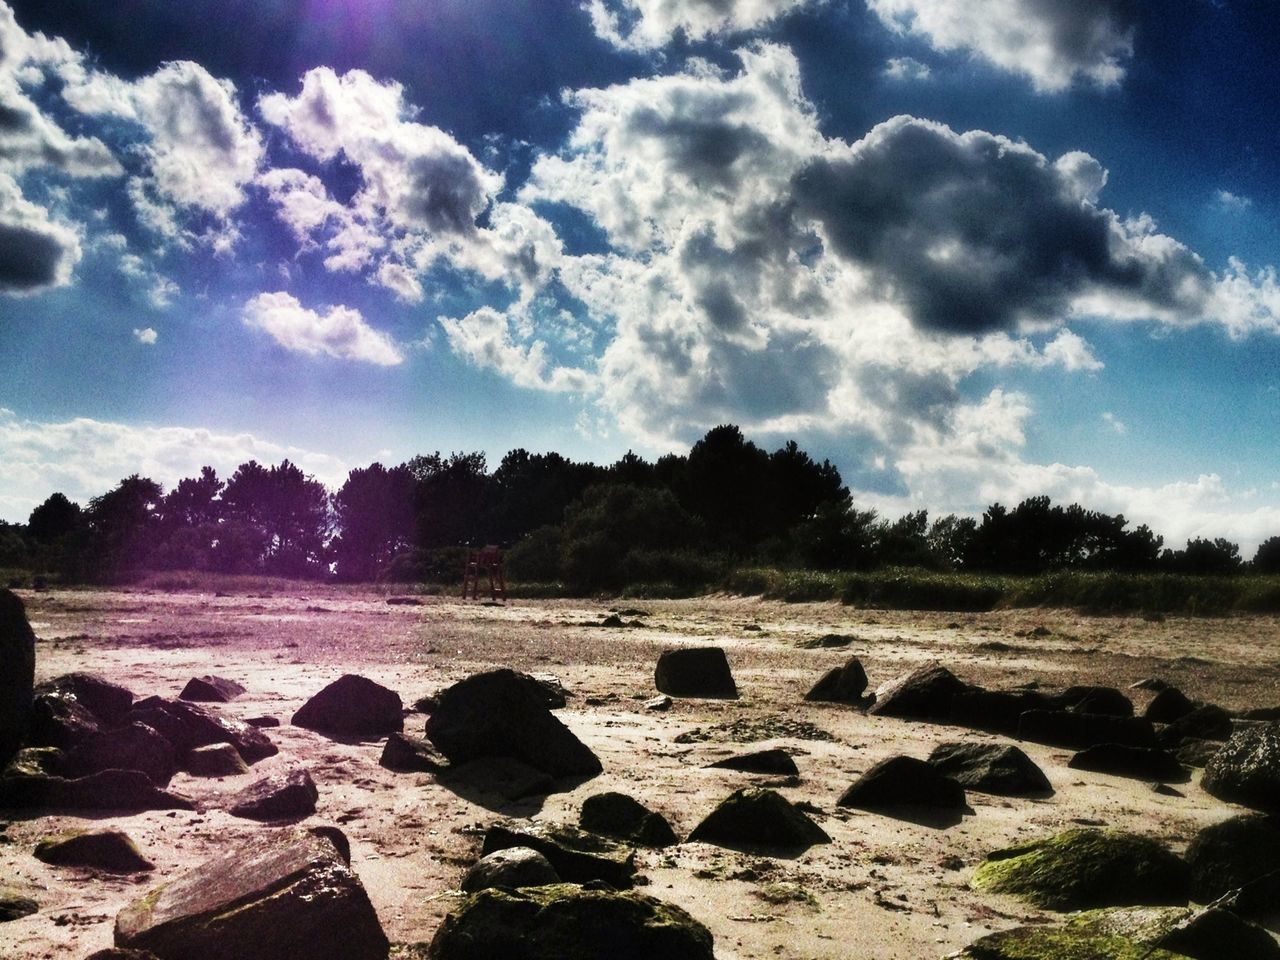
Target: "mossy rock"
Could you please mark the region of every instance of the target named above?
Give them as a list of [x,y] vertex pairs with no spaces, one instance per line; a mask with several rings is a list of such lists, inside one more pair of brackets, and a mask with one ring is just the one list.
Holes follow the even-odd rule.
[[1074,829],[1026,845],[993,853],[975,872],[970,885],[976,890],[1011,894],[1041,908],[1063,911],[1112,906],[1185,905],[1188,898],[1189,875],[1187,865],[1158,841],[1119,831]]
[[1035,926],[1017,928],[983,937],[954,956],[957,960],[1188,960],[1185,956],[1139,943],[1122,936],[1098,934],[1079,930]]

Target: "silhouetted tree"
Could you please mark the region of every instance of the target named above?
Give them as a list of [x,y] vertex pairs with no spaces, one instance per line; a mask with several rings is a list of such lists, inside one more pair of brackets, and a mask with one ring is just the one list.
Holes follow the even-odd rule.
[[955,569],[963,566],[966,557],[970,555],[978,521],[971,517],[959,517],[953,513],[933,521],[927,537],[929,551],[936,563],[945,568]]
[[55,492],[33,510],[28,520],[26,531],[27,537],[36,544],[50,544],[78,530],[83,522],[82,510],[79,505],[71,501],[61,492]]
[[1252,568],[1255,572],[1271,574],[1280,573],[1280,536],[1275,536],[1267,539],[1260,544],[1252,561]]
[[[328,493],[320,482],[306,475],[295,465],[286,460],[277,466],[267,469],[253,460],[239,466],[222,491],[225,523],[233,528],[221,532],[220,536],[234,540],[238,550],[255,541],[262,545],[257,563],[264,572],[286,576],[313,576],[323,572],[324,548],[329,528]],[[243,557],[236,556],[235,565],[243,564]],[[229,561],[222,557],[220,565]]]
[[590,463],[576,463],[556,453],[532,454],[523,449],[509,451],[492,475],[493,523],[491,536],[504,543],[512,543],[535,528],[560,523],[567,506],[579,497],[588,487],[605,479],[610,473]]
[[802,566],[820,570],[843,569],[868,569],[878,565],[879,559],[876,553],[877,527],[877,514],[875,510],[860,510],[829,500],[819,506],[813,518],[797,525],[792,534],[795,556]]
[[1229,575],[1241,572],[1243,568],[1243,561],[1239,554],[1238,544],[1222,538],[1195,538],[1188,541],[1185,550],[1170,552],[1166,551],[1165,557],[1167,566],[1172,570],[1179,573],[1199,575]]
[[115,489],[90,501],[86,514],[88,537],[86,552],[89,569],[95,578],[111,580],[148,567],[153,546],[157,543],[158,511],[162,498],[162,487],[154,481],[136,474],[121,481]]
[[492,481],[487,472],[484,453],[455,453],[446,459],[436,452],[429,455],[413,457],[406,465],[416,481],[417,536],[419,545],[428,548],[457,546],[490,542],[490,514]]
[[744,438],[738,426],[722,425],[711,430],[693,446],[674,490],[682,507],[705,520],[708,534],[715,545],[738,556],[747,555],[753,547],[777,528],[771,521],[776,502],[772,485],[769,455]]
[[388,469],[377,462],[366,468],[353,469],[344,484],[332,498],[335,524],[339,532],[330,545],[330,553],[336,563],[338,576],[347,580],[373,580],[397,554],[412,546],[415,534],[416,481],[407,464]]

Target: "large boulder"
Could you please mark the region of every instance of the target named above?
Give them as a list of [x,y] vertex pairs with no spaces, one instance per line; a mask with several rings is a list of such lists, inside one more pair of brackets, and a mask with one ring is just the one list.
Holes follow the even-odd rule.
[[318,798],[318,790],[309,773],[304,768],[266,777],[251,784],[230,798],[228,812],[234,816],[261,821],[296,820],[304,818],[315,812]]
[[994,691],[977,689],[968,689],[957,693],[952,697],[950,724],[1010,735],[1016,735],[1021,715],[1026,711],[1049,708],[1051,701],[1045,695],[1033,690]]
[[1262,810],[1280,812],[1280,721],[1246,728],[1235,733],[1207,764],[1201,783],[1206,791],[1220,799]]
[[976,890],[1015,895],[1043,909],[1066,911],[1112,906],[1167,905],[1186,905],[1190,878],[1186,864],[1158,841],[1115,830],[1073,829],[1035,842],[991,854],[975,871],[971,883]]
[[847,788],[836,803],[840,806],[879,811],[891,811],[905,807],[923,807],[948,810],[965,811],[967,807],[964,788],[956,781],[940,772],[937,767],[925,761],[905,756],[894,756],[876,763]]
[[460,763],[484,757],[513,757],[554,777],[593,776],[602,771],[600,760],[545,706],[545,698],[536,683],[509,669],[500,669],[471,676],[453,685],[440,694],[436,707],[426,722],[425,735],[451,762]]
[[1169,724],[1190,713],[1195,709],[1196,705],[1178,689],[1174,687],[1167,687],[1159,692],[1146,707],[1142,716],[1154,723]]
[[[1193,838],[1184,856],[1191,870],[1191,896],[1199,902],[1209,903],[1236,889],[1280,869],[1280,824],[1268,816],[1250,814],[1231,818],[1204,828]],[[1280,910],[1280,901],[1275,908]]]
[[762,788],[750,788],[737,791],[721,802],[689,835],[689,840],[705,842],[736,849],[774,848],[783,850],[806,849],[812,845],[830,843],[831,839],[807,814],[797,808],[775,791]]
[[174,746],[166,739],[146,724],[134,722],[121,727],[104,730],[87,738],[66,753],[65,767],[68,776],[83,776],[109,769],[139,770],[146,774],[157,787],[167,785],[177,769]]
[[54,775],[12,773],[12,763],[0,778],[0,809],[108,810],[133,813],[148,810],[195,809],[194,803],[187,797],[158,788],[144,772],[133,770],[108,769],[82,777],[69,779]]
[[1211,704],[1201,704],[1170,723],[1160,732],[1159,737],[1161,744],[1167,747],[1174,747],[1189,739],[1194,738],[1215,741],[1225,741],[1231,737],[1235,727],[1231,716],[1224,708]]
[[1102,686],[1072,686],[1053,698],[1055,708],[1085,714],[1118,717],[1131,717],[1135,714],[1132,701],[1118,689]]
[[936,663],[924,665],[880,686],[875,693],[875,702],[868,711],[875,715],[945,723],[951,718],[953,697],[971,688],[944,667]]
[[0,589],[0,768],[16,754],[26,737],[30,726],[32,705],[35,659],[35,637],[26,616],[21,599],[7,589]]
[[85,832],[77,831],[45,839],[38,843],[34,852],[35,858],[52,865],[91,868],[111,873],[133,873],[151,871],[155,866],[141,854],[133,840],[124,832],[108,830]]
[[28,745],[36,747],[55,747],[66,751],[103,730],[105,725],[73,695],[66,695],[55,692],[41,693],[37,691],[31,704],[29,733],[26,741]]
[[100,723],[111,726],[123,722],[134,701],[134,694],[126,688],[96,674],[84,672],[72,672],[41,683],[35,689],[35,695],[46,696],[72,697],[95,717]]
[[851,657],[842,667],[832,668],[809,690],[804,699],[810,702],[831,702],[851,704],[860,704],[864,693],[868,685],[868,678],[862,665],[857,657]]
[[482,848],[483,855],[515,847],[527,847],[543,855],[552,865],[562,880],[573,883],[588,883],[599,880],[617,889],[629,889],[635,881],[635,849],[591,833],[568,826],[530,822],[507,821],[493,824],[486,833]]
[[670,846],[679,841],[667,820],[660,814],[650,810],[631,797],[617,792],[606,792],[591,796],[584,801],[580,812],[579,825],[582,829],[639,845],[658,848]]
[[1089,747],[1075,754],[1067,764],[1070,768],[1162,783],[1181,783],[1190,780],[1190,774],[1174,755],[1164,750],[1127,746],[1122,744],[1106,743]]
[[184,769],[193,776],[216,778],[238,775],[247,772],[249,768],[233,745],[226,743],[219,743],[195,748],[189,752],[184,761]]
[[619,960],[714,960],[712,937],[708,930],[680,908],[635,892],[620,893],[563,884],[508,890],[490,889],[474,894],[446,917],[430,944],[427,955],[430,960]]
[[403,730],[403,709],[401,699],[397,693],[367,678],[347,673],[311,697],[293,716],[291,724],[332,735],[354,737],[379,737]]
[[210,675],[190,679],[179,695],[179,699],[189,701],[227,703],[246,692],[246,688],[235,681]]
[[1019,739],[1079,750],[1102,743],[1117,743],[1135,747],[1153,748],[1157,746],[1155,731],[1150,722],[1142,718],[1083,713],[1066,710],[1031,710],[1022,714],[1019,720],[1017,735]]
[[1008,796],[1042,796],[1054,793],[1052,786],[1043,771],[1020,749],[1011,745],[976,743],[949,742],[938,745],[931,753],[927,762],[941,773],[957,782],[965,789],[984,793]]
[[739,695],[724,650],[717,647],[687,647],[665,651],[660,655],[655,671],[655,685],[659,691],[673,697],[727,699],[737,699]]
[[527,847],[513,847],[495,851],[484,856],[469,869],[461,884],[461,890],[472,893],[485,889],[500,887],[511,889],[529,886],[544,886],[562,881],[548,859],[537,851]]
[[248,765],[279,753],[278,747],[258,728],[242,721],[216,713],[213,709],[185,701],[151,697],[137,702],[128,715],[129,720],[143,723],[153,728],[172,743],[180,757],[198,747],[218,743],[231,743]]
[[329,839],[305,832],[267,832],[152,890],[122,910],[116,918],[114,940],[118,947],[149,950],[165,960],[197,957],[201,960],[295,960],[386,960],[390,946],[362,884]]

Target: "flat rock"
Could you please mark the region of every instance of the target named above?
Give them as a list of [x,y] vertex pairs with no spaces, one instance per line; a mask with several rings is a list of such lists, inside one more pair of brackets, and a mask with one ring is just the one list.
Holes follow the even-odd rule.
[[484,856],[469,869],[462,882],[461,890],[472,893],[485,889],[500,887],[511,889],[530,886],[542,886],[561,882],[560,878],[548,859],[536,850],[526,847],[513,847],[495,851]]
[[246,692],[246,688],[235,681],[210,675],[205,675],[188,681],[179,695],[179,699],[188,701],[229,703]]
[[967,790],[1006,796],[1044,796],[1054,793],[1053,788],[1043,771],[1020,749],[1011,745],[950,742],[941,744],[932,751],[927,762],[941,773],[954,780]]
[[724,650],[718,647],[687,647],[665,651],[660,655],[655,671],[655,685],[659,691],[673,697],[721,699],[737,699],[739,695]]
[[248,765],[279,753],[278,748],[261,730],[242,721],[221,715],[208,707],[184,701],[151,697],[137,702],[128,718],[150,726],[171,742],[180,756],[198,747],[218,743],[231,743]]
[[35,637],[25,613],[25,607],[17,595],[6,589],[0,589],[0,767],[4,766],[17,752],[27,736],[30,727],[34,682],[35,654]]
[[199,958],[203,960],[294,960],[386,960],[389,944],[363,886],[329,840],[301,831],[269,831],[152,890],[122,910],[116,919],[114,937],[117,947],[149,950],[164,958]]
[[80,810],[113,810],[125,812],[139,812],[147,810],[195,809],[194,803],[187,797],[157,788],[147,775],[139,771],[110,769],[83,777],[70,779],[45,775],[0,777],[0,808]]
[[1050,700],[1045,695],[1033,690],[996,691],[977,689],[966,689],[955,694],[951,701],[951,711],[949,722],[954,725],[1015,736],[1021,715],[1026,711],[1049,708]]
[[309,699],[293,716],[291,721],[293,725],[336,736],[365,737],[379,737],[403,730],[403,707],[401,699],[397,693],[367,678],[347,673],[331,683]]
[[708,768],[715,768],[762,774],[789,776],[797,776],[799,772],[794,760],[785,750],[775,748],[736,755],[708,764]]
[[[1209,903],[1238,888],[1280,869],[1280,825],[1270,817],[1254,813],[1231,818],[1204,828],[1193,838],[1184,855],[1191,872],[1191,894],[1198,902]],[[1280,902],[1276,902],[1276,909],[1280,911]]]
[[1158,745],[1152,723],[1142,718],[1090,714],[1061,710],[1050,711],[1030,710],[1020,716],[1017,735],[1020,739],[1079,750],[1102,743],[1116,743],[1137,747],[1154,748]]
[[868,679],[863,666],[857,657],[851,657],[843,666],[831,669],[806,693],[804,699],[809,702],[831,702],[851,704],[860,704],[868,685]]
[[242,774],[248,772],[249,768],[237,750],[230,743],[219,743],[195,748],[186,755],[183,764],[184,770],[194,776],[215,778]]
[[1201,782],[1203,789],[1220,799],[1266,811],[1280,811],[1280,721],[1241,730],[1234,734],[1207,764]]
[[1067,764],[1070,768],[1102,773],[1110,775],[1166,783],[1182,783],[1190,780],[1190,774],[1174,755],[1164,750],[1127,746],[1122,744],[1106,743],[1089,747],[1075,754]]
[[634,892],[603,891],[567,884],[523,888],[515,891],[490,889],[474,894],[446,916],[426,952],[429,960],[495,960],[502,957],[523,960],[714,960],[712,937],[708,930],[680,908]]
[[945,723],[950,719],[953,697],[970,688],[940,664],[934,663],[922,666],[880,686],[875,693],[875,702],[867,711],[874,715]]
[[762,788],[746,788],[735,792],[725,799],[693,830],[688,839],[738,849],[772,848],[783,849],[806,849],[812,845],[830,843],[831,839],[813,820],[775,791]]
[[66,775],[71,777],[87,775],[109,769],[137,770],[146,774],[155,785],[162,787],[168,784],[177,769],[174,747],[167,739],[145,724],[134,722],[122,726],[101,731],[83,740],[67,753],[65,763]]
[[154,870],[154,865],[144,857],[128,835],[119,831],[75,832],[43,840],[35,847],[34,856],[41,861],[52,865],[91,868],[113,873],[133,873]]
[[447,759],[437,752],[429,742],[397,732],[390,734],[384,746],[379,762],[383,767],[393,770],[411,772],[437,772],[447,768]]
[[315,812],[319,792],[309,773],[304,769],[296,769],[287,773],[277,774],[258,780],[230,798],[228,810],[233,816],[262,821],[302,819]]
[[635,877],[635,852],[634,848],[574,827],[536,822],[505,821],[493,824],[486,832],[482,849],[482,855],[515,847],[527,847],[543,855],[565,882],[575,883],[605,882],[615,889],[627,889],[633,886]]
[[648,809],[632,797],[616,792],[605,792],[588,797],[583,803],[580,813],[579,825],[582,829],[646,847],[663,848],[678,843],[678,838],[668,822],[662,815]]
[[426,737],[451,761],[460,763],[484,757],[512,757],[543,771],[553,777],[594,776],[603,770],[599,760],[548,708],[536,682],[509,669],[500,669],[470,676],[443,691],[425,726]]
[[876,763],[847,788],[836,803],[840,806],[872,810],[891,810],[901,807],[925,807],[964,811],[967,807],[964,789],[958,782],[942,773],[934,764],[907,756],[894,756]]

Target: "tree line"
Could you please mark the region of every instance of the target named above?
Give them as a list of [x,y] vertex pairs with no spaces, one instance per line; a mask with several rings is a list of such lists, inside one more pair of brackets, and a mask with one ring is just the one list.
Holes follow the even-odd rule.
[[650,462],[630,452],[609,467],[516,448],[491,472],[482,453],[429,454],[389,468],[379,463],[353,470],[335,493],[287,459],[275,467],[247,461],[224,481],[210,466],[167,491],[151,478],[133,475],[83,507],[59,493],[51,494],[23,524],[0,523],[0,565],[56,575],[66,582],[113,582],[147,571],[188,570],[356,581],[457,581],[467,547],[493,543],[508,547],[509,575],[527,581],[563,583],[572,590],[616,589],[631,583],[710,584],[732,566],[759,564],[819,570],[863,570],[898,567],[1024,574],[1071,570],[1219,574],[1280,571],[1280,536],[1266,540],[1249,563],[1230,540],[1195,538],[1175,551],[1145,525],[1131,529],[1125,518],[1033,496],[1011,509],[993,503],[980,518],[912,512],[891,521],[855,505],[836,467],[813,459],[792,440],[771,453],[747,439],[735,425],[711,429],[686,455],[669,454]]

